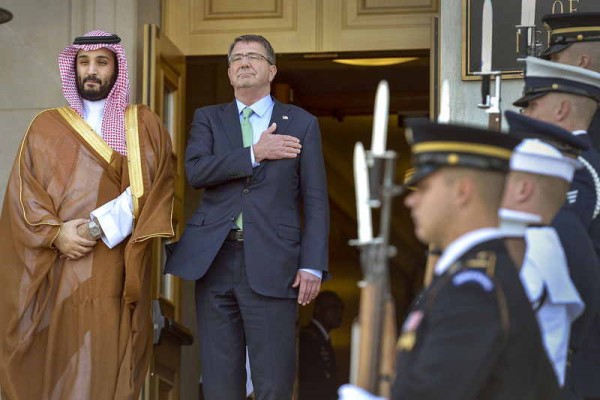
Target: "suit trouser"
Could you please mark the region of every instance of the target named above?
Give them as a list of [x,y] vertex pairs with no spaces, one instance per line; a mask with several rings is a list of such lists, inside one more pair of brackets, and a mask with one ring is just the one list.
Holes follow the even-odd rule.
[[245,366],[245,349],[248,345],[251,374],[257,400],[282,400],[291,399],[295,372],[295,328],[297,313],[297,300],[276,298],[261,295],[252,290],[248,283],[244,261],[243,242],[225,241],[205,276],[196,282],[196,308],[204,395],[207,400],[236,400],[245,398],[246,371]]

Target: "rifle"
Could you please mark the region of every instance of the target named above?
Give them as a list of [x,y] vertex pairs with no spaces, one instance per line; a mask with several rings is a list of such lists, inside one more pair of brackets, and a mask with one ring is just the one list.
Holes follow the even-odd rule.
[[[389,277],[388,261],[395,253],[395,248],[389,245],[389,236],[392,199],[401,192],[400,187],[394,184],[396,153],[385,149],[389,98],[389,89],[386,81],[380,81],[377,91],[374,114],[372,149],[366,153],[361,142],[355,144],[354,165],[358,227],[358,239],[349,242],[360,249],[363,278],[359,283],[361,290],[359,316],[353,327],[351,371],[350,382],[378,395],[390,396],[394,370],[396,334],[395,305],[391,292]],[[380,206],[380,231],[378,236],[373,239],[371,209]],[[378,175],[383,170],[383,182]],[[369,180],[369,171],[374,172]],[[373,186],[376,190],[369,190]]]

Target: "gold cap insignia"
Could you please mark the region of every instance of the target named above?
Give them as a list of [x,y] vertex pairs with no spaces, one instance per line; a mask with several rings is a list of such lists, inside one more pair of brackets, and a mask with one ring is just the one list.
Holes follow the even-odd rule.
[[460,157],[459,155],[455,153],[450,153],[452,154],[448,154],[447,159],[447,163],[450,165],[455,165],[459,163]]

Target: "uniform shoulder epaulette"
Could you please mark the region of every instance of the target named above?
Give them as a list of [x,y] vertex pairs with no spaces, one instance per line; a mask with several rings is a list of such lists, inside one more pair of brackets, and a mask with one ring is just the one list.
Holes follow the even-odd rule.
[[475,283],[482,287],[486,291],[492,291],[494,287],[493,277],[495,272],[496,260],[496,254],[492,251],[480,251],[475,254],[461,261],[463,268],[456,273],[452,279],[453,286],[461,286],[468,283]]
[[472,269],[485,269],[488,274],[492,273],[492,277],[495,269],[496,259],[496,253],[492,251],[480,251],[472,256],[462,261],[464,266],[464,267]]

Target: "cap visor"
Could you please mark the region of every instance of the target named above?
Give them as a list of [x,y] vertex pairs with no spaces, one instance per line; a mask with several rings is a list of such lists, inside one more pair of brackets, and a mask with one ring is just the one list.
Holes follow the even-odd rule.
[[549,46],[539,57],[546,60],[550,60],[552,54],[555,54],[560,52],[564,50],[570,46],[572,44],[554,44],[556,45]]
[[405,189],[416,185],[425,178],[435,171],[441,167],[438,165],[424,165],[426,166],[421,166],[417,168],[413,175],[406,179],[403,185]]
[[528,102],[532,100],[543,96],[547,94],[548,93],[541,92],[543,93],[538,93],[525,95],[513,102],[513,105],[516,107],[524,108],[528,106]]

